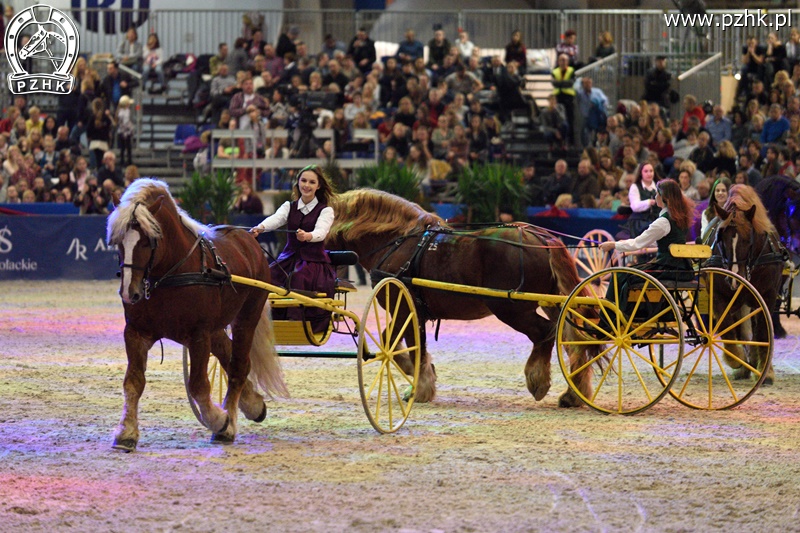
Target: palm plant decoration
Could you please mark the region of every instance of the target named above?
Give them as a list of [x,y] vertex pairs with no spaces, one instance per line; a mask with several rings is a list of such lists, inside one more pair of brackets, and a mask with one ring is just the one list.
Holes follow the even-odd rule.
[[234,176],[228,171],[219,171],[215,174],[205,175],[196,170],[185,184],[183,189],[178,196],[182,208],[192,217],[204,223],[214,222],[218,224],[224,224],[229,221],[229,217],[235,203],[237,192]]
[[485,165],[475,165],[464,169],[459,177],[457,199],[461,203],[467,205],[467,223],[490,223],[498,221],[501,208],[509,211],[517,221],[524,216],[524,205],[525,193],[519,168],[505,164],[489,164]]
[[211,176],[211,187],[209,201],[211,216],[214,222],[218,224],[227,224],[235,203],[238,190],[233,173],[224,170],[220,170]]
[[212,180],[210,175],[206,175],[196,170],[185,183],[181,192],[177,195],[181,206],[191,217],[203,223],[207,223],[209,218],[210,212],[207,204],[211,194]]
[[414,171],[407,167],[401,166],[394,162],[382,162],[377,165],[362,167],[356,171],[356,186],[361,187],[368,187],[388,192],[414,202],[418,201],[420,197],[420,178]]

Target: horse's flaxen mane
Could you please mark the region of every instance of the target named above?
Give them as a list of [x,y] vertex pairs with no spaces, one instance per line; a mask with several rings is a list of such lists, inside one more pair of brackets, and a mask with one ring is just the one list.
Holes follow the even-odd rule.
[[330,232],[332,236],[341,236],[348,240],[356,240],[367,234],[384,233],[392,232],[401,235],[435,224],[446,227],[443,220],[438,216],[424,210],[416,204],[394,195],[374,189],[360,189],[342,193],[332,202],[335,215],[335,220]]
[[735,206],[739,210],[745,212],[754,206],[756,207],[752,221],[754,231],[758,233],[777,233],[768,216],[768,213],[757,193],[752,187],[746,185],[738,184],[730,188],[729,197],[725,205],[725,209],[731,211],[731,206]]
[[177,212],[183,223],[187,227],[196,235],[203,231],[207,233],[212,230],[193,219],[184,211],[176,205],[170,193],[168,184],[162,181],[148,178],[140,178],[131,183],[121,198],[120,203],[109,216],[107,226],[107,241],[109,245],[118,244],[123,238],[134,218],[147,237],[157,239],[162,236],[161,226],[147,208],[159,197],[163,195]]

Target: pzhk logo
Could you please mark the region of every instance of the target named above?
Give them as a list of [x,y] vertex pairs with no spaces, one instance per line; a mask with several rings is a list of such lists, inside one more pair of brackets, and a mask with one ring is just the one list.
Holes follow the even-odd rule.
[[[9,90],[15,94],[26,94],[39,92],[57,94],[68,94],[72,90],[75,80],[70,72],[78,58],[79,42],[78,28],[69,17],[60,11],[49,6],[39,5],[30,7],[20,12],[12,18],[6,31],[5,47],[8,60],[13,72],[8,79]],[[37,14],[44,14],[41,20],[37,18]],[[34,70],[45,71],[40,73],[30,73]],[[43,72],[52,69],[52,74]]]

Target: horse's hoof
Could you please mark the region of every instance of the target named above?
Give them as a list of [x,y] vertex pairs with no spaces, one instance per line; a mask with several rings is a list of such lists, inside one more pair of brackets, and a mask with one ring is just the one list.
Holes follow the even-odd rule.
[[568,391],[560,395],[558,402],[558,406],[562,408],[574,408],[581,407],[582,403],[572,394]]
[[117,450],[127,453],[135,451],[137,445],[137,441],[130,439],[124,439],[120,440],[116,438],[111,448]]
[[770,377],[766,377],[768,378],[765,378],[762,384],[762,386],[772,386],[774,383],[774,379]]
[[253,419],[253,422],[260,423],[262,422],[266,419],[267,415],[267,407],[265,403],[263,406],[263,410],[262,412],[257,418]]
[[787,337],[787,332],[784,328],[780,327],[782,328],[775,328],[774,331],[774,338],[777,339],[782,339]]
[[219,433],[214,433],[211,437],[210,442],[214,444],[221,444],[226,445],[234,443],[235,436],[231,436]]
[[740,380],[749,379],[750,375],[750,370],[743,366],[734,371],[733,374],[734,380]]

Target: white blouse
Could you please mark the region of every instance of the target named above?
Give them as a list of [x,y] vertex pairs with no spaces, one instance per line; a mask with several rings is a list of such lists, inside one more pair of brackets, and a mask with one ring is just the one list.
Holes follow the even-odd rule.
[[[671,229],[671,224],[667,218],[659,216],[645,231],[636,238],[618,241],[615,242],[615,249],[622,252],[630,252],[640,250],[653,245],[660,239],[668,235]],[[660,215],[662,215],[668,211],[662,208]]]
[[[327,237],[334,220],[334,210],[327,205],[320,213],[313,231],[311,232],[312,238],[310,242],[318,242],[322,241]],[[290,211],[290,202],[287,201],[272,215],[263,220],[256,228],[263,232],[273,231],[283,226],[288,222],[288,218]],[[303,214],[307,215],[316,207],[319,202],[316,197],[306,205],[301,198],[298,201],[298,208]]]
[[[629,201],[631,209],[635,212],[644,212],[651,208],[650,200],[641,200],[638,187],[634,182],[629,189]],[[646,191],[656,192],[656,185],[654,180],[648,187],[642,181],[641,185]]]

